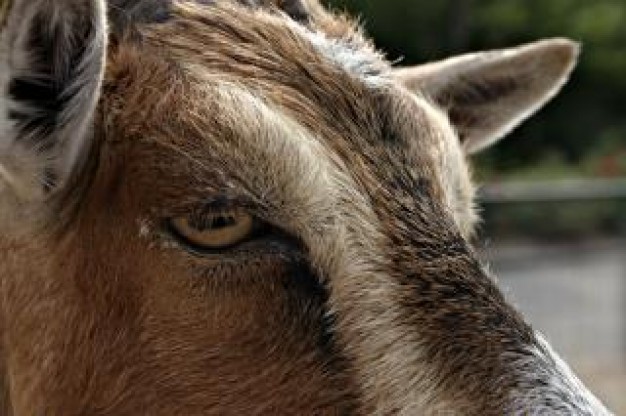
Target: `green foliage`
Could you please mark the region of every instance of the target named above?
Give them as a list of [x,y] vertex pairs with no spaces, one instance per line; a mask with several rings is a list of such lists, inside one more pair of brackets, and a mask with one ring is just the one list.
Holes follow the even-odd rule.
[[481,236],[496,236],[501,239],[524,238],[570,241],[577,238],[587,238],[611,235],[616,236],[626,236],[626,218],[623,214],[626,210],[626,200],[612,200],[530,203],[502,204],[485,204],[481,213],[483,219],[480,232]]
[[594,169],[593,165],[602,163],[602,149],[607,149],[619,159],[612,164],[622,168],[609,174],[626,175],[626,116],[626,32],[626,2],[621,0],[328,0],[331,6],[360,16],[378,46],[387,52],[391,60],[402,58],[401,65],[420,63],[467,51],[498,48],[536,40],[543,37],[564,36],[580,41],[584,46],[580,64],[571,82],[559,97],[537,116],[516,130],[508,139],[479,157],[477,161],[483,171],[508,174],[520,171],[528,171],[539,162],[545,163],[544,169],[550,177],[550,165],[559,172],[569,172],[577,174],[604,175],[602,169]]

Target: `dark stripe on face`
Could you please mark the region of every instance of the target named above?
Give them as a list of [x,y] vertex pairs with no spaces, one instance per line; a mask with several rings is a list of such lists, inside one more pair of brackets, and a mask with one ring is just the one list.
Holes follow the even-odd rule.
[[289,278],[284,283],[284,287],[287,292],[297,295],[297,305],[293,305],[299,309],[310,310],[320,321],[321,326],[318,335],[318,344],[322,352],[330,358],[336,353],[334,328],[335,326],[334,318],[330,315],[327,308],[329,296],[328,289],[321,281],[321,279],[313,273],[308,265],[305,261],[300,261],[291,265],[288,274]]
[[331,375],[341,393],[342,400],[343,414],[352,414],[356,412],[358,400],[358,395],[352,369],[349,362],[339,347],[336,337],[336,317],[328,310],[329,291],[322,281],[310,268],[307,262],[303,260],[293,263],[289,268],[284,285],[285,290],[293,296],[294,301],[293,306],[297,310],[292,315],[306,317],[307,322],[300,322],[298,326],[315,332],[318,350],[327,373]]
[[[428,363],[438,370],[439,379],[432,381],[446,387],[443,394],[460,397],[481,409],[496,409],[496,413],[501,411],[507,399],[506,392],[511,390],[515,382],[510,365],[503,357],[522,354],[525,348],[533,344],[533,332],[507,303],[497,287],[485,273],[469,245],[462,237],[439,198],[431,179],[410,171],[409,164],[398,155],[399,164],[394,160],[380,162],[379,176],[387,189],[392,190],[392,198],[376,200],[375,207],[383,221],[393,249],[388,252],[392,265],[390,273],[403,289],[397,303],[405,313],[405,322],[416,330],[423,341],[422,348]],[[466,381],[503,379],[502,390],[495,391],[490,385]],[[481,414],[492,414],[486,410]]]

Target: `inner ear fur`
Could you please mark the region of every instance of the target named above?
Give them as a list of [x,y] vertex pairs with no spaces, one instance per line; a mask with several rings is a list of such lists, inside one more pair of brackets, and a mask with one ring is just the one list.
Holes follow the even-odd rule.
[[409,89],[432,99],[447,112],[452,123],[456,128],[467,153],[476,152],[490,145],[505,135],[540,108],[556,94],[567,80],[576,62],[580,45],[567,39],[555,38],[528,44],[515,48],[462,55],[442,61],[409,68],[399,68],[394,71],[395,77]]
[[0,149],[1,180],[19,194],[39,194],[40,188],[45,195],[60,188],[79,165],[89,147],[92,118],[99,95],[104,66],[107,36],[104,0],[11,0],[10,5],[5,1],[5,22],[0,33],[0,66],[3,72],[0,78]]

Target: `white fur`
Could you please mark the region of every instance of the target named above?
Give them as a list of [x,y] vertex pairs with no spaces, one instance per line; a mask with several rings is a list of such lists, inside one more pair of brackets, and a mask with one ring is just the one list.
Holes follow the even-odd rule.
[[392,82],[388,72],[388,66],[378,53],[372,49],[361,44],[357,44],[356,41],[345,39],[338,39],[330,38],[322,32],[309,29],[292,21],[290,25],[292,30],[309,41],[316,50],[339,68],[364,82],[368,86],[372,88],[378,88],[388,85]]
[[[565,362],[558,355],[540,333],[536,333],[538,345],[530,347],[529,354],[522,358],[513,356],[509,357],[524,382],[520,389],[511,392],[511,403],[510,414],[528,414],[537,415],[541,414],[562,415],[608,416],[613,415],[604,406],[580,381]],[[551,405],[545,404],[547,399],[553,400]],[[554,408],[556,403],[559,408]]]

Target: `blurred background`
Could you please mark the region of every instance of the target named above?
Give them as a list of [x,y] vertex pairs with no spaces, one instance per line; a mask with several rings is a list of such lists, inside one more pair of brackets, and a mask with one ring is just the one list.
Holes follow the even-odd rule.
[[480,200],[484,222],[481,228],[478,245],[509,297],[550,341],[594,392],[616,413],[626,415],[626,115],[626,0],[326,0],[332,7],[359,16],[378,46],[401,65],[411,65],[439,59],[464,52],[512,46],[546,37],[565,36],[581,42],[583,46],[581,61],[570,82],[559,96],[536,116],[525,123],[504,141],[474,158],[476,178],[482,185]]

